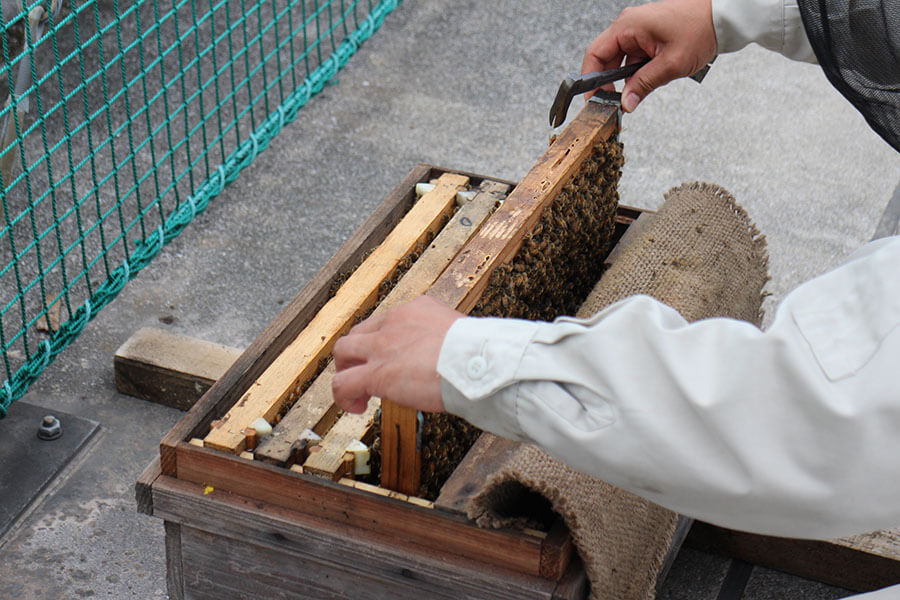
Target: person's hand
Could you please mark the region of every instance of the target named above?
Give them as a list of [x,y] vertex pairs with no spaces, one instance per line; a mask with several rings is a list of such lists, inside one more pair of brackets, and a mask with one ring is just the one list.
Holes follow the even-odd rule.
[[[628,64],[651,58],[650,62],[626,80],[622,93],[622,107],[627,112],[631,112],[653,90],[677,78],[693,75],[716,56],[717,46],[712,17],[711,0],[660,0],[662,1],[624,9],[618,18],[588,46],[583,60],[582,73],[607,70],[621,66],[624,60]],[[604,89],[613,91],[611,84]]]
[[388,398],[394,402],[428,412],[444,412],[441,394],[441,379],[437,372],[437,365],[442,343],[453,322],[464,315],[431,298],[421,297],[406,304],[372,317],[353,327],[347,335],[337,341],[333,353],[337,372],[331,385],[335,403],[346,412],[360,413],[364,411],[371,396]]

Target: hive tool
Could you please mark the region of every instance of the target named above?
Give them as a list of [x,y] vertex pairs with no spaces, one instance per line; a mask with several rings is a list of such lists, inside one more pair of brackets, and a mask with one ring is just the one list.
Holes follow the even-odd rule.
[[[605,71],[589,73],[579,75],[571,74],[562,81],[550,110],[550,125],[555,128],[564,123],[572,99],[577,95],[589,92],[610,83],[630,77],[650,61],[649,59]],[[709,69],[709,65],[706,65],[690,77],[699,83],[702,81]],[[601,98],[619,100],[619,94],[614,92],[597,93]]]

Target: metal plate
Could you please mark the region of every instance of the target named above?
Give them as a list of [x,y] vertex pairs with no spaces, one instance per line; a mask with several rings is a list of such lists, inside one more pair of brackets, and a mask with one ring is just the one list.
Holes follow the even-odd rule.
[[[11,405],[6,418],[0,421],[0,538],[13,525],[18,517],[55,478],[98,429],[98,422],[19,401]],[[55,440],[45,441],[38,438],[37,433],[43,417],[48,414],[53,414],[61,421],[62,435]]]

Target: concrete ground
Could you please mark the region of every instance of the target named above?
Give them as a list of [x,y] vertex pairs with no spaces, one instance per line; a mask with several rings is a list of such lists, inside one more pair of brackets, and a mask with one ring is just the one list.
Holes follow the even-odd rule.
[[[521,178],[541,154],[551,133],[546,120],[560,78],[579,67],[584,46],[614,18],[624,4],[583,0],[548,2],[432,0],[403,3],[339,76],[340,84],[326,89],[216,201],[99,315],[29,391],[24,401],[99,421],[101,430],[27,516],[3,538],[0,550],[0,598],[165,598],[162,522],[136,513],[132,490],[135,479],[157,451],[157,442],[180,417],[179,411],[116,394],[111,363],[117,347],[141,326],[153,326],[233,346],[246,346],[299,290],[414,164],[425,162],[512,179]],[[900,156],[869,130],[862,118],[830,87],[818,67],[793,63],[756,47],[718,58],[705,83],[677,82],[649,97],[636,113],[625,117],[623,135],[627,159],[621,189],[622,203],[644,208],[657,208],[667,188],[696,179],[718,183],[733,192],[768,238],[771,261],[771,307],[792,287],[832,266],[869,238],[900,180]],[[729,565],[722,559],[686,551],[674,569],[664,598],[713,599]],[[743,598],[837,598],[845,592],[756,568]]]

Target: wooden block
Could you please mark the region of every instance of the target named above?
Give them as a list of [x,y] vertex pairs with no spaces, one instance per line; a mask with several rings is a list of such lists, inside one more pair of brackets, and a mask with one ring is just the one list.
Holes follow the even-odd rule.
[[347,332],[359,316],[366,313],[376,302],[381,283],[392,275],[402,259],[429,235],[437,232],[454,207],[456,191],[468,183],[468,178],[450,173],[441,176],[438,184],[433,191],[422,197],[365,261],[344,283],[333,298],[329,300],[307,326],[270,365],[223,418],[220,426],[212,429],[204,440],[207,447],[237,454],[244,449],[245,439],[241,431],[254,419],[261,417],[272,422],[296,385],[309,379],[317,369],[320,360],[329,354],[337,338]]
[[559,580],[563,575],[570,562],[575,550],[569,530],[562,519],[558,518],[542,542],[540,572],[541,576],[553,580]]
[[184,410],[191,407],[202,395],[237,359],[242,350],[155,328],[146,327],[140,329],[118,348],[114,358],[115,381],[118,392]]
[[880,531],[838,540],[802,540],[769,536],[731,530],[695,521],[684,543],[689,546],[700,550],[719,554],[858,592],[866,592],[900,583],[900,529]]

